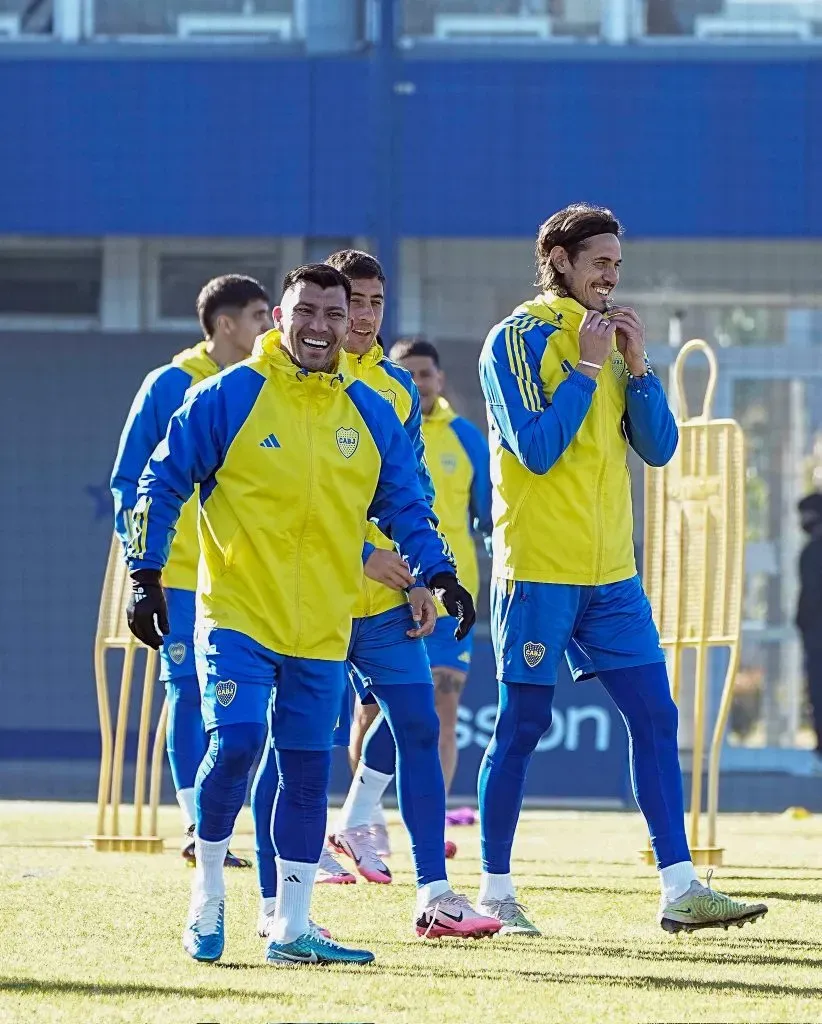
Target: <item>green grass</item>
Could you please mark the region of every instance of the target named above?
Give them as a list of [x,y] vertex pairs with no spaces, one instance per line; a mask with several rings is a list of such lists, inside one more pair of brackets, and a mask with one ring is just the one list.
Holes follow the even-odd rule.
[[[0,803],[0,1021],[176,1024],[180,1022],[368,1021],[553,1022],[807,1022],[822,1021],[822,818],[794,819],[784,816],[727,816],[721,820],[720,841],[726,848],[726,865],[717,872],[714,885],[737,896],[766,899],[771,913],[755,925],[676,938],[665,935],[655,921],[659,888],[655,872],[637,859],[645,838],[639,815],[560,812],[526,812],[520,825],[514,868],[523,902],[544,932],[543,938],[424,942],[410,934],[413,892],[407,844],[400,826],[392,826],[394,885],[318,886],[312,914],[339,938],[374,950],[377,960],[373,967],[272,969],[263,964],[263,943],[255,934],[257,900],[253,872],[230,872],[226,953],[220,965],[197,965],[188,959],[179,945],[191,876],[177,855],[176,840],[163,855],[96,853],[80,844],[93,827],[93,809],[87,805]],[[451,868],[454,887],[475,897],[478,879],[478,829],[462,828],[449,832],[461,849]],[[250,818],[244,810],[233,847],[241,852],[252,848]],[[163,808],[162,834],[175,837],[178,827],[175,809]]]

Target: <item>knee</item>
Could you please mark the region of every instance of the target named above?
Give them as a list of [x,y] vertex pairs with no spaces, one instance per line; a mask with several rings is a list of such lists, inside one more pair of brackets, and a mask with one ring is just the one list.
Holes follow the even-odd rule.
[[215,764],[232,774],[238,774],[249,771],[263,740],[266,731],[264,725],[256,723],[239,723],[239,724],[217,727],[211,734],[209,752]]
[[532,754],[544,733],[550,729],[552,722],[551,701],[541,700],[537,702],[531,701],[528,707],[520,706],[507,706],[502,709],[495,727],[494,736],[495,745],[512,755],[526,756]]
[[519,720],[513,729],[509,749],[512,753],[525,754],[531,754],[536,748],[542,736],[551,727],[552,719],[552,713],[550,708],[527,720]]
[[331,755],[330,751],[277,750],[276,754],[279,773],[278,789],[286,796],[302,804],[320,803],[326,800],[330,773]]
[[414,710],[407,715],[399,727],[401,732],[401,738],[397,739],[398,747],[402,740],[404,746],[413,746],[418,749],[436,749],[439,743],[440,729],[439,719],[435,709],[423,707]]

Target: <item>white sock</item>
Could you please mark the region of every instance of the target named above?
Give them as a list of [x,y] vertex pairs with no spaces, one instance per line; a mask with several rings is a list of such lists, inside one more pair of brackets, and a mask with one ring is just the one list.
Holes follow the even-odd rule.
[[260,904],[260,912],[262,916],[269,916],[274,914],[276,909],[276,896],[274,897],[261,897]]
[[194,888],[204,895],[225,897],[224,862],[229,843],[230,837],[220,841],[212,842],[202,840],[199,836],[195,836],[195,846],[196,866],[194,884]]
[[370,824],[387,828],[387,822],[382,804],[380,800],[373,809]]
[[514,884],[510,873],[500,874],[490,874],[482,872],[479,891],[479,902],[484,903],[490,900],[500,900],[515,895]]
[[660,869],[660,879],[663,897],[666,903],[676,900],[686,892],[690,886],[691,882],[698,879],[692,862],[689,860],[676,863]]
[[433,900],[450,890],[451,886],[447,878],[422,885],[417,891],[417,901],[416,905],[417,913],[421,911]]
[[195,822],[195,791],[193,787],[178,790],[176,796],[180,809],[184,827],[184,831],[191,827]]
[[337,820],[337,831],[349,828],[367,827],[372,823],[375,809],[393,776],[378,772],[368,767],[360,760],[345,801]]
[[318,864],[283,860],[278,857],[276,861],[277,869],[277,900],[274,922],[270,931],[270,936],[274,941],[287,943],[293,941],[309,929],[309,914],[314,882]]

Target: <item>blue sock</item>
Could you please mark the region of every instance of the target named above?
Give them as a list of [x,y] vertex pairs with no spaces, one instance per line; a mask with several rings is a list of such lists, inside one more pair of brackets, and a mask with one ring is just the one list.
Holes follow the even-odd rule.
[[258,879],[262,897],[269,898],[276,896],[277,888],[275,853],[272,837],[272,825],[274,804],[279,781],[279,772],[269,734],[266,740],[265,747],[253,784],[251,794],[251,803],[254,826]]
[[629,734],[631,774],[634,794],[638,805],[647,823],[658,869],[691,859],[685,831],[682,781],[677,742],[678,712],[671,695],[665,662],[660,662],[636,667],[599,672],[598,676],[623,717]]
[[193,788],[198,769],[207,749],[208,739],[203,725],[199,684],[196,676],[187,676],[167,681],[165,685],[168,704],[168,717],[166,737],[166,747],[173,780],[176,791]]
[[279,778],[271,824],[273,845],[277,856],[283,860],[314,864],[319,861],[324,842],[327,817],[327,795],[331,761],[331,751],[274,750]]
[[396,746],[397,793],[400,812],[409,833],[418,886],[447,878],[444,851],[445,790],[438,749],[439,722],[435,707],[433,686],[429,683],[389,685],[372,684],[372,690],[389,724]]
[[551,686],[500,682],[499,687],[499,707],[493,735],[481,763],[478,781],[478,796],[480,816],[482,871],[493,874],[506,874],[510,872],[510,856],[523,797],[527,767],[540,738],[550,727],[552,719],[551,709],[555,688]]
[[365,736],[361,752],[361,761],[369,768],[386,775],[394,775],[396,771],[396,745],[385,715],[381,712],[375,719]]
[[195,779],[196,824],[197,836],[209,842],[220,842],[231,835],[238,814],[244,802],[249,773],[266,731],[264,725],[259,723],[240,723],[216,727],[209,735],[209,746]]

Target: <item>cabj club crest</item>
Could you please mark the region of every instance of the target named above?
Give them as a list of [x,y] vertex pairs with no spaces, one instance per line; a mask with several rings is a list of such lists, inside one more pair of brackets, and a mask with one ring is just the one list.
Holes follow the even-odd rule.
[[221,681],[216,684],[215,693],[218,701],[223,707],[227,707],[233,700],[236,695],[237,689],[237,684],[233,681],[230,680],[226,681]]
[[391,389],[382,389],[377,392],[396,410],[397,393]]
[[544,644],[528,641],[523,646],[523,652],[526,663],[530,668],[535,668],[541,661],[544,656],[546,649]]
[[185,659],[186,651],[186,645],[181,642],[176,642],[169,645],[168,650],[169,656],[174,664],[181,665]]
[[359,440],[359,432],[354,428],[337,428],[336,434],[336,438],[339,449],[345,458],[348,459],[357,451]]

